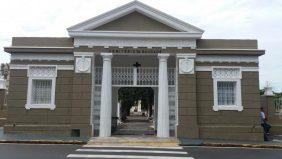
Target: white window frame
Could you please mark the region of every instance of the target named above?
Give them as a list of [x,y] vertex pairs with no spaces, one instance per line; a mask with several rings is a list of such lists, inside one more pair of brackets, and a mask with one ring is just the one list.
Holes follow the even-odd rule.
[[[214,101],[213,109],[214,111],[225,110],[234,110],[241,111],[243,110],[241,94],[241,87],[242,71],[241,67],[223,66],[215,66],[213,67],[212,68],[213,87]],[[218,88],[217,83],[219,82],[236,82],[236,91],[235,96],[236,94],[235,101],[235,105],[218,105]],[[214,74],[215,69],[218,69],[216,68],[220,68],[222,69],[227,68],[225,69],[232,68],[239,69],[239,73],[237,76],[231,77],[216,77]]]
[[[55,105],[55,91],[57,72],[57,66],[55,65],[28,65],[28,72],[27,70],[28,82],[27,98],[27,102],[25,106],[26,109],[32,109],[30,108],[39,109],[49,109],[54,110],[56,106]],[[32,104],[32,90],[33,80],[50,80],[52,81],[51,92],[51,103],[49,104]],[[30,73],[31,66],[32,67],[43,67],[41,68],[48,67],[55,67],[55,73],[52,75],[47,75],[41,76],[43,75],[38,75]]]

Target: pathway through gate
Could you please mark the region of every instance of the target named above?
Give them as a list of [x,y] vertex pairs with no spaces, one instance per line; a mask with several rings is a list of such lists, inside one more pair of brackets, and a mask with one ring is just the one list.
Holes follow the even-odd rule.
[[[157,109],[157,100],[158,92],[157,94],[158,86],[158,68],[154,67],[141,67],[136,70],[136,68],[130,67],[112,67],[112,94],[113,99],[112,131],[113,134],[117,124],[116,115],[114,108],[117,107],[117,103],[118,101],[117,97],[118,89],[124,87],[150,87],[154,89],[155,104],[156,104],[155,108]],[[93,93],[92,112],[92,122],[94,126],[94,136],[98,136],[99,132],[100,124],[100,118],[101,96],[102,72],[102,67],[97,67],[91,71],[94,75]],[[168,103],[169,107],[169,127],[171,136],[175,136],[175,128],[177,120],[176,95],[176,75],[175,68],[168,68],[168,93],[169,99]],[[125,127],[120,128],[122,132],[128,132],[128,134],[137,135],[144,135],[155,134],[155,130],[148,129],[148,125],[154,124],[156,129],[157,114],[154,114],[155,123],[147,120],[142,117],[139,118],[146,122],[138,122],[139,116],[129,117],[129,122],[125,123]],[[137,132],[136,129],[142,129],[141,128],[147,131]],[[132,126],[135,126],[129,129],[130,131],[126,129]],[[112,135],[119,134],[119,131]],[[139,125],[140,127],[136,126]]]
[[153,120],[148,118],[147,117],[142,115],[143,114],[138,112],[134,112],[129,116],[127,117],[126,121],[122,123],[117,126],[117,130],[112,134],[115,135],[135,135],[140,136],[155,135]]

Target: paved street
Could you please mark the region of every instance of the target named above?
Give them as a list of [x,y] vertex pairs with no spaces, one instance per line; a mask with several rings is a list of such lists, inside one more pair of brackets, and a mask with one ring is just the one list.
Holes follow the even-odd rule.
[[66,159],[67,154],[68,154],[74,151],[81,146],[77,145],[48,145],[28,144],[0,144],[0,159]]
[[21,144],[0,144],[0,158],[3,159],[70,159],[82,159],[86,157],[91,158],[136,158],[134,159],[142,158],[142,159],[146,158],[163,159],[161,158],[172,159],[214,159],[277,159],[282,158],[282,150],[274,149],[257,149],[235,148],[221,148],[201,147],[197,147],[159,148],[122,147],[90,147],[74,145],[43,145]]
[[192,156],[196,159],[278,159],[282,158],[282,150],[274,149],[260,149],[240,148],[222,148],[202,147],[184,147],[185,150]]

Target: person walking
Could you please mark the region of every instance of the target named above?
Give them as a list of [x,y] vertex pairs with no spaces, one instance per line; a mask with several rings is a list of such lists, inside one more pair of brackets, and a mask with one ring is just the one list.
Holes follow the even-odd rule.
[[264,135],[264,141],[269,141],[269,137],[270,133],[269,132],[271,127],[272,126],[267,123],[267,118],[265,114],[264,109],[265,108],[261,107],[260,116],[261,126],[263,127]]

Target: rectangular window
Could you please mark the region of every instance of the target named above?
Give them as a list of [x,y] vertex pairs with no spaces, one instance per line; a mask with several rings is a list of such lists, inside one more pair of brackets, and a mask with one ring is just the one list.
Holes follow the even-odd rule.
[[33,109],[42,108],[51,109],[51,110],[55,109],[55,91],[57,72],[57,68],[56,66],[46,65],[30,65],[28,71],[28,85],[27,98],[27,102],[25,106],[26,109]]
[[236,82],[217,82],[218,96],[218,105],[235,105],[236,103],[235,104],[236,96]]
[[214,111],[225,110],[233,110],[242,111],[243,109],[241,95],[241,86],[242,72],[240,67],[220,66],[214,66],[212,70],[213,85],[214,93],[213,91],[214,101],[213,109]]
[[33,80],[32,83],[32,103],[30,104],[51,104],[51,96],[52,84],[52,80]]

